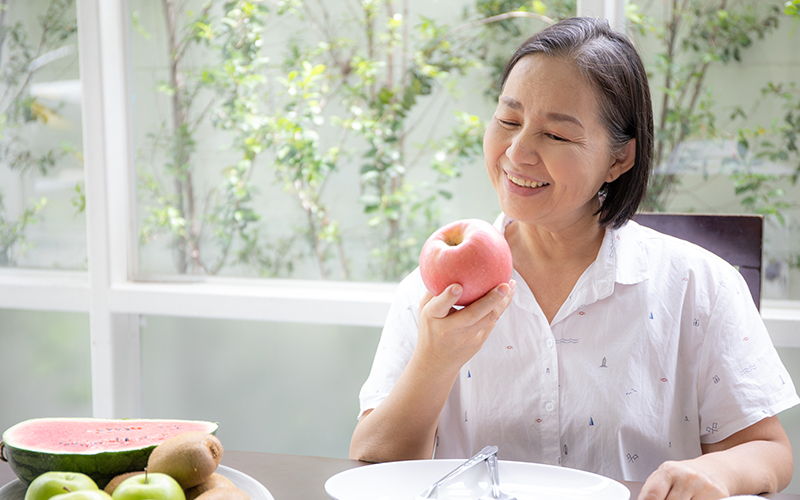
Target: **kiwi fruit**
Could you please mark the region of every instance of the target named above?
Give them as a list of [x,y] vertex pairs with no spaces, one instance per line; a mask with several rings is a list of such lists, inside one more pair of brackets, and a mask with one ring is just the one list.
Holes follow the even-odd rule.
[[234,483],[224,476],[214,472],[207,480],[200,484],[185,491],[186,500],[193,500],[207,491],[217,488],[235,488]]
[[126,479],[138,475],[145,474],[145,471],[134,471],[121,474],[115,477],[105,486],[104,491],[110,495],[112,495],[117,486]]
[[151,473],[160,472],[172,476],[181,486],[185,490],[203,483],[214,473],[221,459],[223,452],[222,446],[218,438],[211,434],[199,431],[192,431],[177,435],[159,444],[153,451],[148,460],[147,470]]
[[196,498],[196,500],[250,500],[250,497],[243,491],[234,487],[224,487],[222,488],[215,488],[205,492]]

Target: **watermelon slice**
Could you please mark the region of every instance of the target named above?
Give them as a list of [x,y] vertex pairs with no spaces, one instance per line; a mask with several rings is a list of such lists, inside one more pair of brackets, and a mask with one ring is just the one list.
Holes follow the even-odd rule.
[[201,431],[214,434],[219,426],[215,423],[203,421],[141,419],[41,418],[23,421],[5,431],[0,442],[0,459],[7,461],[18,478],[27,485],[40,474],[50,471],[80,472],[89,475],[101,490],[115,476],[127,472],[144,470],[151,452],[158,444],[180,433],[191,431]]

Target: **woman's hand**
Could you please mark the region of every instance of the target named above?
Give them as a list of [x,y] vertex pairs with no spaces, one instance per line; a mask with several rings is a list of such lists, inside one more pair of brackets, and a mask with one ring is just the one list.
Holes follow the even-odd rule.
[[637,500],[716,500],[730,496],[726,488],[691,461],[669,461],[662,464],[646,481]]
[[481,298],[460,310],[454,308],[461,291],[461,285],[452,285],[435,298],[427,293],[420,303],[418,343],[408,364],[387,398],[373,410],[366,411],[355,429],[351,442],[350,455],[352,459],[374,462],[410,459],[423,459],[431,457],[440,414],[461,368],[481,347],[491,332],[495,324],[512,299],[516,285],[513,281],[509,284],[501,284]]
[[694,459],[678,462],[665,462],[648,478],[642,488],[638,500],[696,500],[717,499],[735,495],[757,494],[780,491],[790,483],[793,469],[793,460],[790,442],[777,416],[771,416],[763,419],[717,443],[702,445],[703,455]]
[[512,279],[509,284],[501,284],[476,301],[460,310],[453,308],[462,293],[462,287],[458,284],[453,284],[448,287],[438,296],[432,296],[428,291],[420,302],[418,342],[415,353],[436,364],[445,371],[458,370],[479,351],[493,329],[495,324],[512,300],[517,283]]

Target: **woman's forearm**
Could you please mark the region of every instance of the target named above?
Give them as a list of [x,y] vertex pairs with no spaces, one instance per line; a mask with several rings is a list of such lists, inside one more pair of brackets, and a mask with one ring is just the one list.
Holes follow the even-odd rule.
[[350,458],[370,462],[380,462],[398,460],[431,458],[439,416],[458,374],[458,367],[443,373],[441,366],[437,366],[415,353],[390,394],[379,406],[362,417],[353,434],[350,450]]
[[702,445],[703,455],[694,459],[676,462],[665,462],[647,479],[637,500],[663,500],[667,498],[685,499],[700,498],[718,499],[736,495],[749,495],[780,491],[790,483],[793,470],[793,460],[790,442],[777,417],[773,416],[762,420],[718,443]]
[[512,300],[516,283],[512,280],[510,284],[504,283],[463,309],[456,311],[453,307],[462,293],[461,285],[453,284],[435,298],[428,292],[420,302],[419,330],[417,344],[408,364],[387,398],[360,421],[355,430],[351,441],[350,458],[373,462],[394,460],[431,458],[439,417],[462,366],[478,352],[494,327],[496,322]]
[[789,442],[758,440],[746,442],[725,450],[708,453],[693,460],[701,470],[705,471],[709,476],[718,478],[721,483],[725,485],[729,495],[739,495],[778,492],[785,488],[791,480],[793,469],[793,458]]

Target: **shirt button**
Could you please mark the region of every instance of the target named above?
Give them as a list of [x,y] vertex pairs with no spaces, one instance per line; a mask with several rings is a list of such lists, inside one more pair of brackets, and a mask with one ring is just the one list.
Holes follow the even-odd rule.
[[548,402],[545,406],[545,407],[548,412],[552,412],[554,408],[554,404],[552,402]]
[[552,338],[548,338],[546,341],[546,345],[549,349],[550,348],[554,345],[554,341]]

